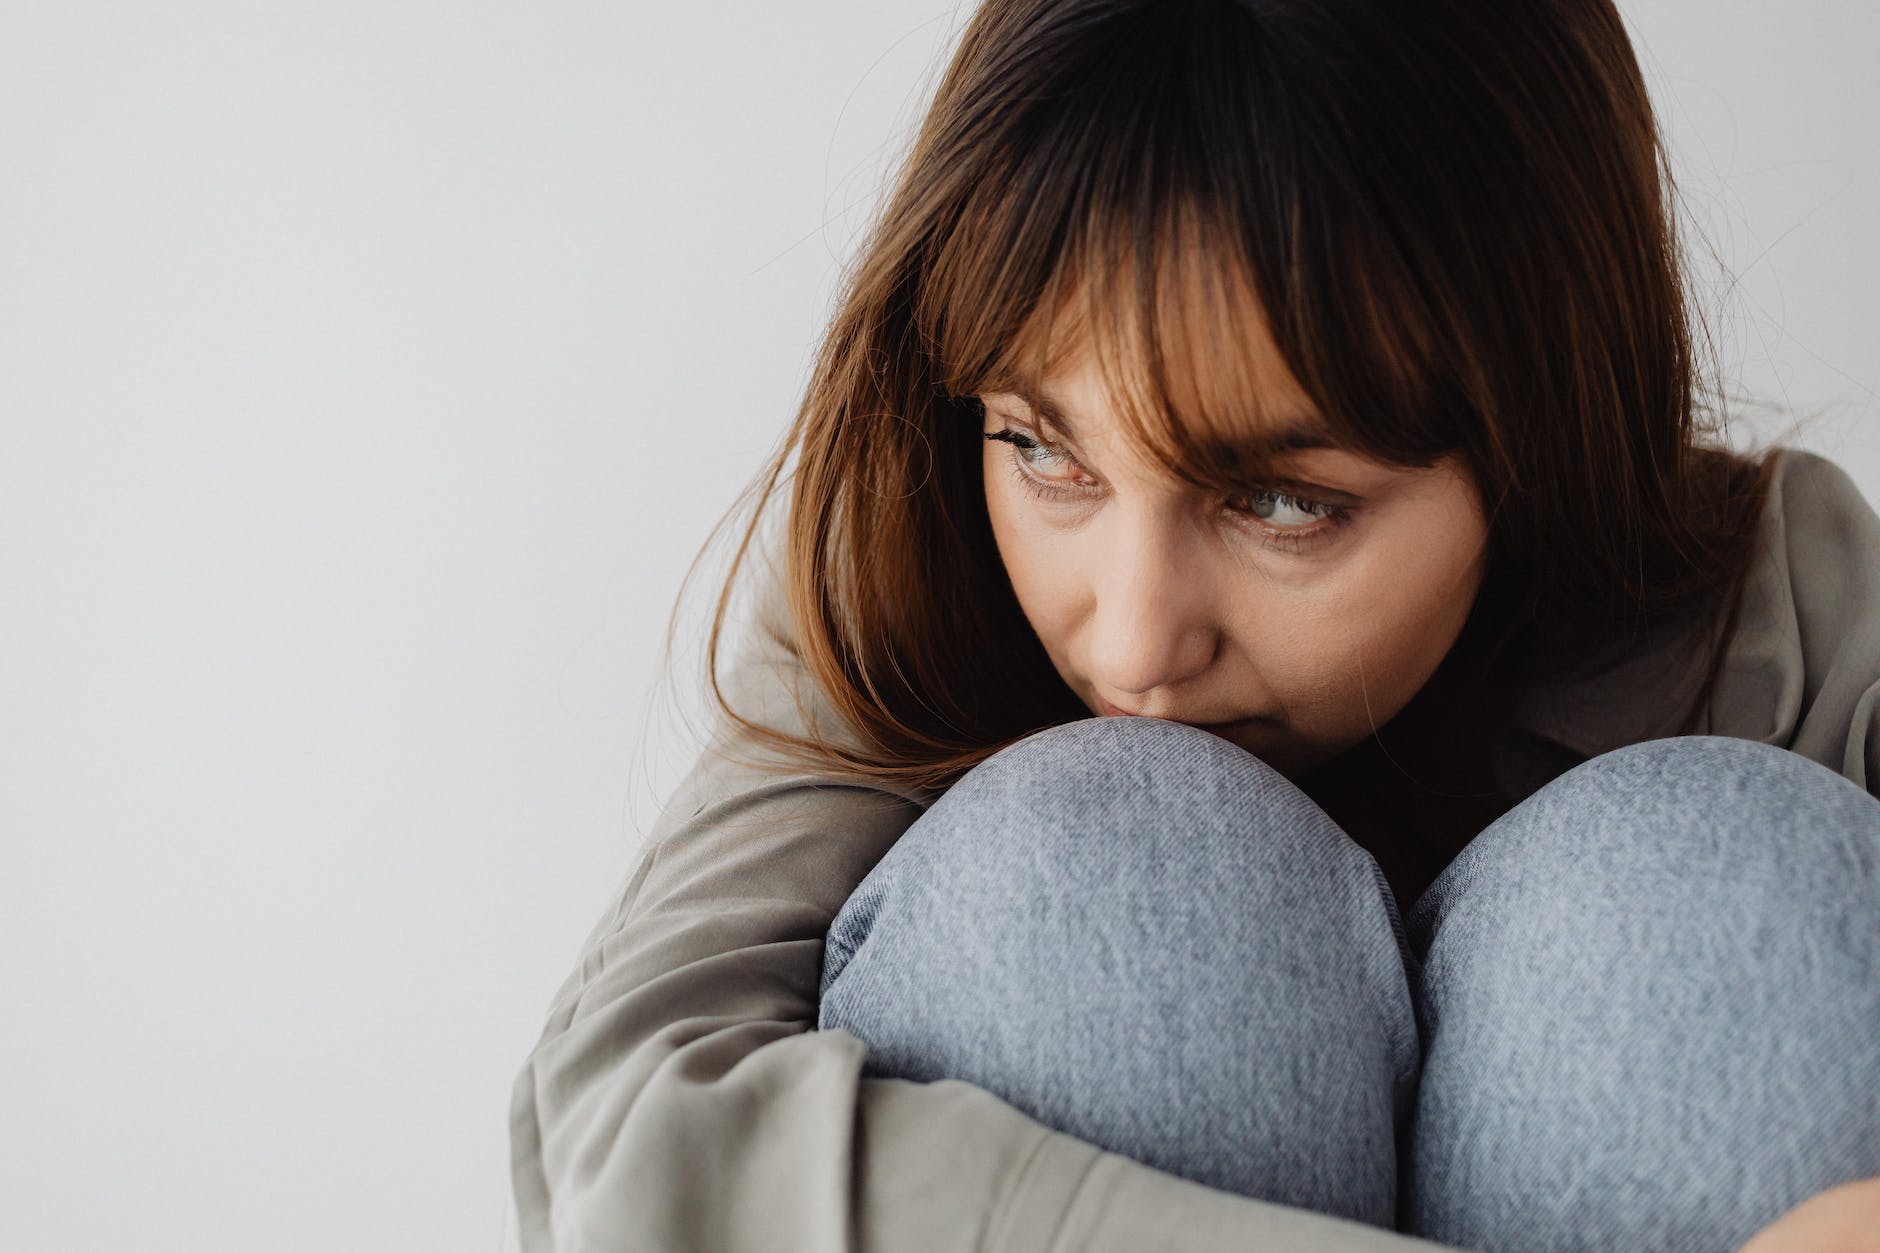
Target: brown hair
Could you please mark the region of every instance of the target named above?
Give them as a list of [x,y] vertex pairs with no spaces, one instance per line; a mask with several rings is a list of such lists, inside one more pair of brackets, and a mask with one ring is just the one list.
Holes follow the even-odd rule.
[[[1061,679],[1022,614],[994,547],[982,489],[979,393],[1035,381],[1080,336],[1100,345],[1132,436],[1172,474],[1204,487],[1236,488],[1194,436],[1248,425],[1247,327],[1268,333],[1322,418],[1352,450],[1406,468],[1461,454],[1488,509],[1491,560],[1462,642],[1504,673],[1558,677],[1594,670],[1668,618],[1721,619],[1691,721],[1707,701],[1736,613],[1774,457],[1732,453],[1700,383],[1679,256],[1671,177],[1646,88],[1619,14],[1608,0],[1186,0],[986,0],[970,21],[884,207],[848,273],[792,429],[749,490],[758,499],[714,614],[705,663],[717,709],[744,729],[800,758],[887,783],[942,789],[997,749],[1034,730],[1090,715]],[[781,579],[802,666],[858,736],[856,749],[757,726],[726,703],[716,665],[725,610],[753,534],[794,456]]]

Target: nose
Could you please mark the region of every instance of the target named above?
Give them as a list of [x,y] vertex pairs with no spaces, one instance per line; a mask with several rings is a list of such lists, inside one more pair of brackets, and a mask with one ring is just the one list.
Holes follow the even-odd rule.
[[1178,526],[1151,522],[1132,526],[1112,549],[1095,580],[1095,602],[1087,627],[1086,661],[1096,682],[1107,691],[1140,696],[1161,688],[1177,686],[1204,671],[1212,663],[1219,644],[1219,632],[1203,563]]

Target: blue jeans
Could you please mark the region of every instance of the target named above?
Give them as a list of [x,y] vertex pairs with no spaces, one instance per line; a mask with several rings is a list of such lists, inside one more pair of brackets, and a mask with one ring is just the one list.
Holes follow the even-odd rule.
[[1567,771],[1487,826],[1402,915],[1378,862],[1289,780],[1257,757],[1206,732],[1161,720],[1121,717],[1065,723],[1012,744],[961,778],[912,825],[848,899],[827,934],[818,1027],[846,1029],[869,1045],[865,1075],[969,1081],[1077,1138],[1203,1184],[1481,1250],[1731,1250],[1801,1200],[1840,1182],[1880,1175],[1880,801],[1819,763],[1754,741],[1702,735],[1654,740],[1611,751]]

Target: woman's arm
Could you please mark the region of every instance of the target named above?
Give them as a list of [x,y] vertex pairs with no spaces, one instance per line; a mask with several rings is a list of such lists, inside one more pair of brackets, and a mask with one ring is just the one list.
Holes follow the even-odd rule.
[[[1208,1189],[1053,1131],[983,1090],[958,1080],[924,1083],[860,1076],[866,1047],[846,1031],[814,1031],[824,932],[850,892],[921,811],[913,799],[782,769],[764,772],[723,759],[715,740],[678,788],[621,891],[554,1000],[545,1031],[514,1083],[511,1116],[512,1177],[526,1253],[662,1250],[937,1253],[941,1250],[1229,1250],[1402,1251],[1440,1247],[1356,1223]],[[801,730],[788,690],[805,682],[793,655],[767,636],[731,672],[735,708]]]

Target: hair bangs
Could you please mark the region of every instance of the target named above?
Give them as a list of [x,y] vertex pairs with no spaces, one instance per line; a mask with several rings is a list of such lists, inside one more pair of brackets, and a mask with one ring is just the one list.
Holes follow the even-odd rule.
[[[1012,131],[978,173],[951,228],[937,246],[916,310],[940,387],[953,397],[1007,390],[1035,398],[1074,361],[1094,361],[1125,437],[1171,477],[1211,491],[1244,489],[1277,459],[1302,448],[1333,446],[1393,465],[1426,466],[1461,443],[1462,424],[1444,412],[1454,391],[1408,268],[1387,248],[1379,208],[1352,192],[1363,183],[1334,144],[1301,143],[1300,122],[1265,98],[1294,89],[1275,74],[1253,75],[1223,47],[1257,38],[1251,23],[1229,21],[1227,31],[1163,22],[1108,47],[1100,69],[1071,65],[1040,95],[1053,106]],[[1159,76],[1163,90],[1106,91],[1105,78]],[[1222,116],[1253,120],[1223,127]]]

